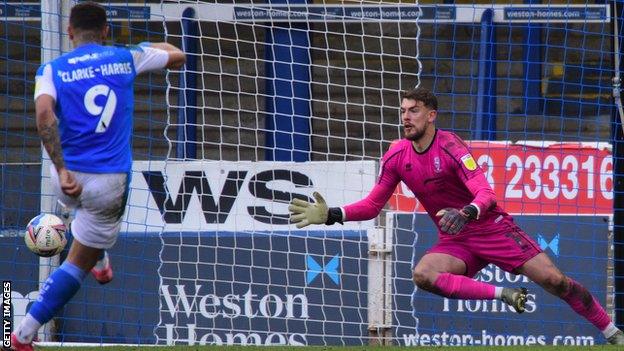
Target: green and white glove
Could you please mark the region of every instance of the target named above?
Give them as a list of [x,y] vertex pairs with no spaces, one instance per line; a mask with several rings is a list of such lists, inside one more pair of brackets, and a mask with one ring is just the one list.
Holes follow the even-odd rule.
[[323,197],[318,192],[314,192],[313,195],[317,203],[312,203],[296,198],[292,200],[289,207],[290,215],[290,222],[296,224],[296,228],[302,228],[312,224],[326,224],[328,217],[329,209]]

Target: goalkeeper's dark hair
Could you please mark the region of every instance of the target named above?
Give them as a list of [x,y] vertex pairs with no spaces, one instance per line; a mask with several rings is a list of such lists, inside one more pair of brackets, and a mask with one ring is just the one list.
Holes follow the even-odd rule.
[[402,99],[408,99],[418,101],[422,101],[423,105],[430,109],[434,110],[438,110],[438,102],[436,96],[429,90],[425,88],[415,88],[402,92]]
[[71,9],[69,22],[72,27],[76,29],[90,31],[97,31],[101,30],[106,26],[107,22],[106,9],[101,5],[91,1],[82,2],[72,7]]

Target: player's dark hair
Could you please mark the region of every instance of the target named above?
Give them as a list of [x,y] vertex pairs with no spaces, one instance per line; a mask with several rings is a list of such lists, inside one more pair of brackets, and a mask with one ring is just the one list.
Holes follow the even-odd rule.
[[92,31],[101,30],[106,26],[107,22],[106,11],[102,5],[91,1],[88,1],[77,4],[71,8],[69,23],[72,27],[76,29]]
[[430,109],[434,110],[438,110],[438,102],[436,97],[430,90],[423,88],[415,88],[402,92],[402,99],[408,99],[418,101],[422,101],[423,105]]

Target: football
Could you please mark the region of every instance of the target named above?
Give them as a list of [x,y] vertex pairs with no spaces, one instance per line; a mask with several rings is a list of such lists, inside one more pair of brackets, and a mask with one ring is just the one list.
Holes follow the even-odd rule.
[[68,242],[65,235],[66,227],[60,218],[51,214],[40,214],[32,219],[28,224],[25,235],[25,243],[30,250],[37,255],[43,257],[51,257],[60,253]]

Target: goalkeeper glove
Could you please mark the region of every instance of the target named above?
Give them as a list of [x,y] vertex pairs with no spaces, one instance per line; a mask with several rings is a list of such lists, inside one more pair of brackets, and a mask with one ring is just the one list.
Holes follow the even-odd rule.
[[290,215],[290,222],[296,224],[296,228],[302,228],[312,224],[322,224],[331,225],[337,222],[342,223],[342,212],[340,208],[328,208],[324,199],[318,192],[314,192],[313,195],[317,203],[312,203],[296,198],[292,200],[289,207]]
[[442,217],[439,222],[440,227],[441,231],[450,234],[456,234],[460,232],[468,221],[471,220],[476,219],[478,214],[478,209],[473,205],[471,204],[466,206],[460,210],[453,208],[446,208],[439,211],[435,216]]

